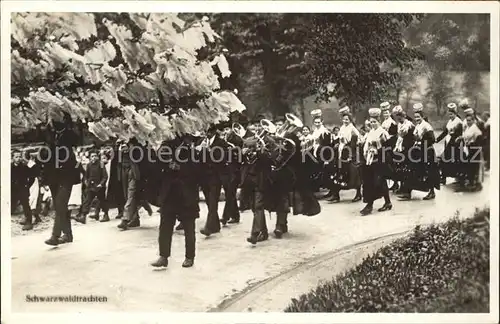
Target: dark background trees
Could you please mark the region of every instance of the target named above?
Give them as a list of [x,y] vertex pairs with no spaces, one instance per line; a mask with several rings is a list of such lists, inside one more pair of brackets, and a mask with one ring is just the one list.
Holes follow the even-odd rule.
[[[346,104],[361,111],[384,100],[394,101],[409,109],[416,96],[428,104],[437,116],[441,115],[448,100],[455,100],[458,92],[467,97],[477,106],[479,101],[476,94],[485,86],[481,84],[482,72],[489,72],[489,16],[480,14],[290,14],[286,13],[260,14],[223,13],[209,14],[212,26],[223,38],[223,45],[229,50],[229,59],[234,75],[235,85],[239,90],[250,115],[266,112],[271,116],[279,115],[292,110],[305,118],[304,101],[312,96],[318,101],[327,102],[333,98],[337,105]],[[458,90],[452,82],[458,72],[463,80]]]
[[[367,108],[384,100],[398,102],[407,110],[415,100],[424,102],[439,119],[448,101],[466,96],[476,108],[487,109],[489,105],[487,87],[484,83],[484,73],[489,71],[490,51],[489,14],[361,14],[223,13],[185,13],[178,15],[189,25],[207,16],[211,27],[222,37],[198,51],[198,60],[211,60],[220,53],[224,53],[232,73],[229,77],[220,78],[220,88],[224,90],[238,89],[238,95],[247,108],[248,117],[263,113],[273,117],[292,111],[305,120],[311,107],[332,108],[346,104],[363,116]],[[126,14],[100,13],[95,15],[96,32],[89,38],[77,37],[78,53],[83,54],[94,46],[96,42],[111,42],[117,53],[109,66],[126,65],[121,49],[102,23],[103,18],[114,21],[130,30],[138,43],[144,30]],[[75,91],[70,87],[100,87],[86,82],[60,82],[60,77],[67,73],[68,65],[61,69],[51,69],[50,74],[32,73],[35,77],[29,83],[17,82],[12,83],[13,92],[19,97],[41,86],[61,93]],[[46,42],[46,36],[59,27],[55,21],[46,25],[48,29],[39,33],[39,39],[30,41],[31,46],[20,45],[13,38],[12,47],[23,58],[33,61],[38,69],[40,60],[36,50],[36,44]],[[142,65],[127,78],[141,78],[151,72],[151,66]],[[192,105],[191,100],[176,101],[171,98],[164,98],[173,108]],[[151,102],[135,102],[131,103],[137,107],[150,106]],[[221,71],[214,67],[219,77]],[[127,101],[118,93],[121,101]]]

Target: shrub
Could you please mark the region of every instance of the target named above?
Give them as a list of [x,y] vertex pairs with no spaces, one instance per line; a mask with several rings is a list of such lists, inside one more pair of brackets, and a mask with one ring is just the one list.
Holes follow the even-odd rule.
[[489,209],[476,210],[474,216],[461,221],[457,216],[443,224],[430,226],[424,229],[417,226],[409,237],[397,241],[379,250],[373,255],[368,257],[360,264],[346,273],[338,276],[332,281],[319,286],[314,290],[291,301],[285,312],[489,312]]

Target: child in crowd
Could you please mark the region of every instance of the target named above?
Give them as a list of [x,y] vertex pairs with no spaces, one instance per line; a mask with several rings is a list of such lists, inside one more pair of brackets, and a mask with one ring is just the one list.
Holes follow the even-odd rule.
[[[91,204],[94,199],[97,198],[99,199],[99,195],[107,183],[108,175],[104,166],[101,162],[97,151],[92,151],[90,154],[90,162],[86,167],[84,176],[85,186],[85,191],[84,200],[79,215],[74,219],[79,222],[85,224],[87,215],[90,211]],[[99,214],[89,217],[98,220],[99,218]]]
[[23,160],[21,151],[15,150],[12,155],[11,172],[11,205],[14,210],[18,205],[20,203],[23,209],[24,217],[20,222],[23,226],[22,230],[29,230],[33,229],[33,224],[32,213],[30,203],[30,188],[36,177],[36,167],[29,168]]

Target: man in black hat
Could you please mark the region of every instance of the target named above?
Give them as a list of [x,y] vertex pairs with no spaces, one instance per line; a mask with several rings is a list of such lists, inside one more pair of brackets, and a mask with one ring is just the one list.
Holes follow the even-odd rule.
[[150,189],[159,191],[157,202],[160,206],[161,219],[159,229],[159,258],[150,265],[154,267],[166,267],[171,253],[172,236],[176,219],[179,219],[184,228],[185,240],[185,259],[181,267],[190,267],[194,265],[195,251],[195,221],[199,216],[199,181],[200,171],[198,158],[192,148],[193,139],[189,134],[164,143],[158,151],[158,162],[152,165],[158,177],[151,179]]
[[239,174],[240,172],[240,165],[239,156],[241,151],[242,139],[231,131],[231,124],[228,122],[221,125],[224,129],[224,139],[227,150],[224,159],[224,166],[221,170],[221,181],[225,196],[225,204],[223,214],[221,220],[222,225],[239,223],[240,219],[240,213],[238,208],[237,195],[237,190],[240,178]]
[[117,166],[117,173],[118,179],[122,186],[123,198],[124,205],[123,208],[123,215],[122,220],[118,227],[123,230],[127,230],[131,222],[135,220],[136,213],[138,206],[138,201],[137,197],[140,178],[140,171],[131,151],[132,143],[121,143],[119,147],[119,160]]
[[222,184],[221,179],[222,170],[225,166],[224,160],[227,150],[228,152],[227,144],[217,135],[217,127],[214,125],[207,130],[207,135],[202,142],[202,143],[196,147],[200,154],[199,157],[202,164],[202,170],[201,185],[205,198],[208,209],[207,219],[204,227],[200,231],[203,235],[208,236],[212,234],[220,232],[220,222],[218,214],[218,205],[220,197]]
[[248,242],[254,244],[268,239],[268,231],[265,219],[265,195],[269,192],[270,184],[271,162],[268,153],[258,145],[260,139],[253,137],[245,138],[245,147],[242,153],[245,155],[250,153],[257,155],[254,163],[247,163],[242,166],[241,179],[242,188],[251,196],[251,208],[254,215],[251,234],[247,239]]
[[44,242],[48,245],[55,246],[73,241],[73,235],[71,225],[70,211],[68,209],[68,203],[70,198],[73,185],[80,182],[80,172],[77,166],[77,161],[73,149],[80,144],[81,138],[77,133],[70,115],[66,114],[61,122],[53,122],[51,126],[47,129],[48,141],[50,152],[49,161],[44,164],[44,177],[46,177],[43,182],[48,184],[53,198],[56,216],[55,215],[54,224],[51,237]]

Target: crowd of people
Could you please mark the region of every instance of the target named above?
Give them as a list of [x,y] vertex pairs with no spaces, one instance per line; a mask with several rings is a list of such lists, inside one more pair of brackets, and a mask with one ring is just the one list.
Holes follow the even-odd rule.
[[[201,188],[208,208],[205,224],[199,233],[209,236],[220,232],[223,226],[240,222],[240,212],[250,209],[253,214],[252,227],[247,241],[254,245],[269,238],[265,211],[276,213],[273,235],[280,239],[288,230],[289,213],[312,216],[322,211],[316,193],[322,188],[330,190],[321,198],[334,203],[340,201],[340,190],[354,190],[353,204],[361,201],[365,204],[359,213],[364,216],[371,214],[378,198],[384,200],[378,211],[383,212],[393,208],[390,191],[394,191],[400,200],[410,200],[414,191],[426,192],[425,200],[436,199],[436,191],[450,178],[455,178],[459,190],[472,191],[481,189],[483,163],[489,169],[489,113],[479,117],[467,102],[447,104],[449,120],[438,137],[426,116],[424,106],[419,103],[413,105],[413,118],[400,106],[384,102],[379,107],[368,109],[369,118],[358,128],[348,106],[339,109],[342,125],[329,130],[323,123],[322,110],[311,111],[313,124],[310,128],[289,115],[270,121],[261,116],[251,121],[241,116],[238,123],[224,123],[211,126],[205,134],[182,135],[164,143],[157,151],[132,139],[128,141],[118,140],[112,146],[94,147],[85,153],[76,149],[82,140],[68,115],[62,122],[54,122],[45,130],[48,151],[26,158],[20,150],[13,151],[11,171],[12,185],[11,205],[14,209],[20,202],[24,212],[23,230],[32,230],[51,203],[56,211],[52,234],[45,243],[52,246],[73,242],[71,218],[85,225],[88,217],[101,222],[109,222],[109,208],[118,208],[119,229],[123,231],[140,226],[139,208],[144,208],[151,215],[153,211],[151,205],[158,207],[161,218],[159,226],[159,258],[151,265],[157,267],[168,266],[173,230],[184,230],[186,251],[183,267],[192,267],[195,257],[195,221],[200,215],[199,201]],[[68,210],[74,185],[81,185],[80,207],[74,215]],[[439,156],[435,153],[434,144],[444,140],[444,152]],[[222,188],[225,196],[222,216],[218,212]],[[164,151],[175,152],[166,158],[161,156]],[[96,211],[89,216],[93,205]]]

